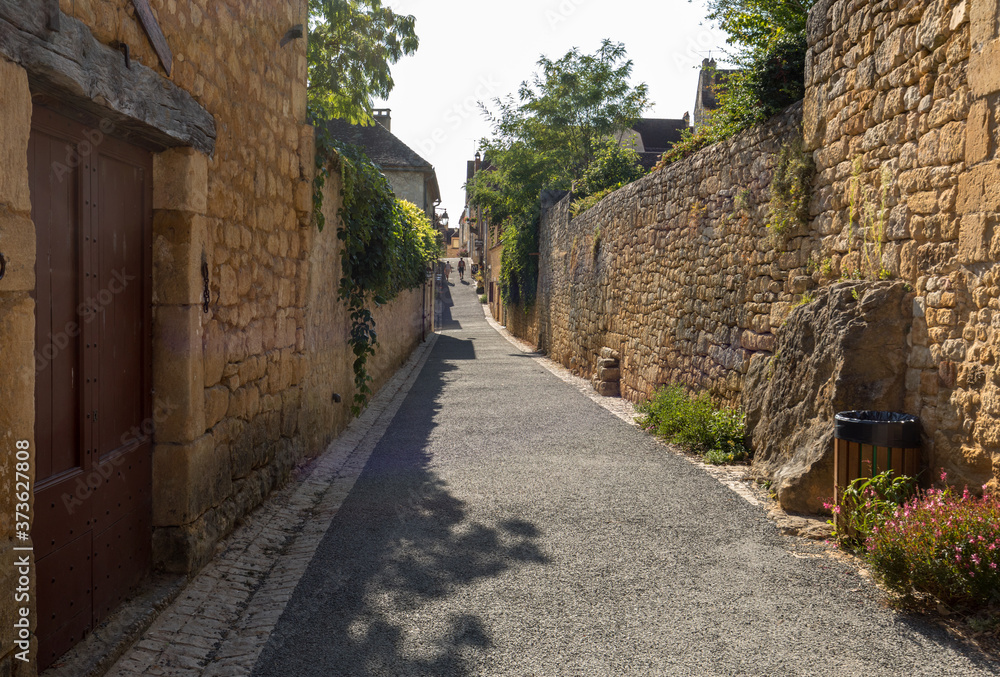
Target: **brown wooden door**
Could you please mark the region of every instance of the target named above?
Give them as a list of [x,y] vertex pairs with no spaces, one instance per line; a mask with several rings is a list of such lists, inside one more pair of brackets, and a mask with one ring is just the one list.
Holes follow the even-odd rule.
[[42,669],[55,660],[119,605],[149,571],[151,560],[151,437],[152,431],[150,317],[150,268],[152,207],[151,154],[39,106],[35,106],[28,154],[33,218],[37,241],[36,288],[36,464],[34,543],[37,572],[39,663]]

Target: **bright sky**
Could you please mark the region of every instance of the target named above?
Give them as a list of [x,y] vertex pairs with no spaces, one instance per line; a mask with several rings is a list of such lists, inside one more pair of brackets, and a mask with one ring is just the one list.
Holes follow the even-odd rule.
[[388,100],[375,105],[392,109],[392,133],[434,165],[442,193],[442,206],[448,210],[453,228],[464,206],[465,162],[473,158],[481,138],[491,131],[476,103],[515,92],[521,82],[532,77],[539,55],[557,59],[576,46],[584,53],[595,53],[603,37],[624,43],[633,64],[633,83],[646,82],[654,105],[644,117],[679,119],[694,107],[698,72],[702,59],[712,54],[721,62],[724,34],[708,24],[703,0],[507,0],[489,3],[473,0],[386,0],[394,11],[415,15],[420,47],[415,55],[404,58],[391,69],[396,85]]

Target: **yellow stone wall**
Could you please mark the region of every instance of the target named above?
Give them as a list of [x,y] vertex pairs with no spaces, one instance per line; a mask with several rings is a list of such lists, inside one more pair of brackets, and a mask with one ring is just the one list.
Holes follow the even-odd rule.
[[[341,274],[341,241],[336,237],[337,213],[341,205],[339,177],[331,176],[324,189],[324,211],[327,225],[321,233],[312,227],[309,232],[308,260],[310,272],[306,295],[307,300],[304,330],[305,350],[310,357],[308,372],[303,382],[301,410],[298,425],[306,448],[323,449],[351,420],[350,410],[354,393],[353,353],[348,344],[350,328],[349,316],[344,305],[337,297],[337,287]],[[380,346],[369,362],[369,373],[374,378],[373,389],[378,390],[395,372],[421,340],[430,333],[433,310],[432,284],[428,283],[425,288],[405,292],[388,304],[373,311]],[[334,401],[334,393],[340,397],[340,402]]]
[[0,57],[0,252],[7,263],[6,275],[0,281],[0,454],[3,458],[0,469],[0,589],[7,593],[0,597],[0,672],[25,665],[11,659],[14,652],[14,623],[20,603],[15,604],[14,592],[18,586],[18,574],[14,567],[15,555],[13,547],[26,544],[16,541],[14,524],[16,476],[15,451],[18,440],[34,441],[34,302],[29,294],[34,288],[35,239],[30,217],[30,202],[27,159],[27,149],[31,115],[31,100],[26,73],[18,66]]
[[996,152],[995,94],[1000,90],[996,3],[991,0],[902,1],[892,10],[866,3],[825,0],[813,9],[804,125],[806,144],[814,153],[818,169],[812,206],[813,230],[819,237],[816,258],[830,262],[835,277],[861,267],[865,249],[849,226],[853,193],[854,212],[887,203],[882,251],[869,247],[887,273],[911,283],[917,291],[907,382],[906,410],[921,417],[926,432],[925,460],[931,469],[943,468],[957,485],[1000,487],[1000,372],[997,368],[997,338],[993,317],[1000,309],[1000,250],[993,244],[992,231],[1000,205],[1000,180]]
[[[154,558],[158,568],[188,572],[210,559],[216,543],[305,457],[316,455],[348,423],[353,380],[346,343],[347,321],[334,293],[339,270],[335,192],[327,202],[327,230],[320,235],[311,220],[315,147],[313,129],[305,124],[305,39],[278,44],[290,27],[306,23],[304,0],[150,1],[174,57],[171,80],[194,97],[214,117],[218,137],[211,157],[189,148],[172,148],[153,155],[153,369],[157,423],[153,461]],[[32,440],[34,421],[34,307],[29,293],[34,288],[35,238],[30,216],[27,152],[31,114],[31,93],[26,70],[0,57],[0,249],[9,265],[0,286],[0,442],[5,449],[17,439]],[[85,23],[101,43],[127,42],[133,59],[167,76],[126,0],[62,0],[61,11]],[[384,383],[422,338],[424,297],[417,289],[376,313],[383,344],[370,364],[376,387]],[[0,521],[0,576],[4,590],[12,590],[12,523]],[[0,639],[5,653],[11,649],[12,609],[9,601],[0,602]],[[0,464],[0,506],[11,506],[12,464]],[[202,310],[202,261],[208,264],[209,310]],[[8,653],[0,656],[0,672],[20,669]],[[332,392],[341,393],[344,402],[333,407]]]

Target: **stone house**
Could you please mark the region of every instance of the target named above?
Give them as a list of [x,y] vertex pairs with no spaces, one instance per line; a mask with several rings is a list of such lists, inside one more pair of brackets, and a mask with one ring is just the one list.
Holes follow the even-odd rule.
[[441,196],[435,170],[431,164],[410,148],[391,132],[391,113],[389,109],[376,109],[374,113],[375,123],[370,125],[353,125],[341,120],[332,121],[328,125],[328,130],[332,137],[360,147],[380,167],[390,183],[397,197],[410,201],[425,211],[430,220],[435,224],[435,208],[440,202]]
[[[352,383],[346,314],[335,296],[340,256],[334,227],[319,233],[311,223],[314,135],[306,120],[305,1],[195,0],[0,0],[0,377],[0,515],[0,587],[12,591],[24,581],[25,596],[0,601],[0,674],[27,675],[43,669],[103,620],[155,570],[190,573],[211,558],[216,543],[305,457],[317,453],[348,423]],[[379,386],[428,330],[429,290],[416,290],[378,312],[384,344],[371,370]],[[338,197],[336,180],[329,182],[324,209],[334,224]],[[32,562],[28,575],[12,565],[26,555]],[[31,515],[30,540],[24,540],[27,525],[14,512]],[[14,487],[30,477],[30,495]],[[30,644],[30,664],[17,658]],[[30,627],[14,627],[25,616]]]
[[718,108],[718,91],[725,86],[727,77],[738,71],[717,68],[717,64],[714,59],[706,58],[703,62],[700,71],[693,120],[693,132],[697,130],[708,122],[709,114]]

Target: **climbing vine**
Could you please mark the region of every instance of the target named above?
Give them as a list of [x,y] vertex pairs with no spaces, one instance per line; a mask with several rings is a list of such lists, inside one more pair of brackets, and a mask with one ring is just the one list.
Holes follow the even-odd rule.
[[353,365],[355,389],[352,411],[356,416],[364,409],[372,392],[370,384],[373,380],[367,370],[368,358],[374,355],[378,340],[372,309],[390,301],[402,291],[419,287],[426,279],[427,264],[437,259],[441,251],[440,237],[426,216],[416,205],[396,199],[386,177],[361,149],[331,138],[320,125],[317,129],[316,177],[314,181],[314,217],[320,231],[326,226],[322,210],[324,185],[332,172],[341,174],[342,183],[337,236],[342,243],[341,258],[341,275],[337,289],[338,297],[343,300],[350,314],[351,324],[349,343],[355,358]]

